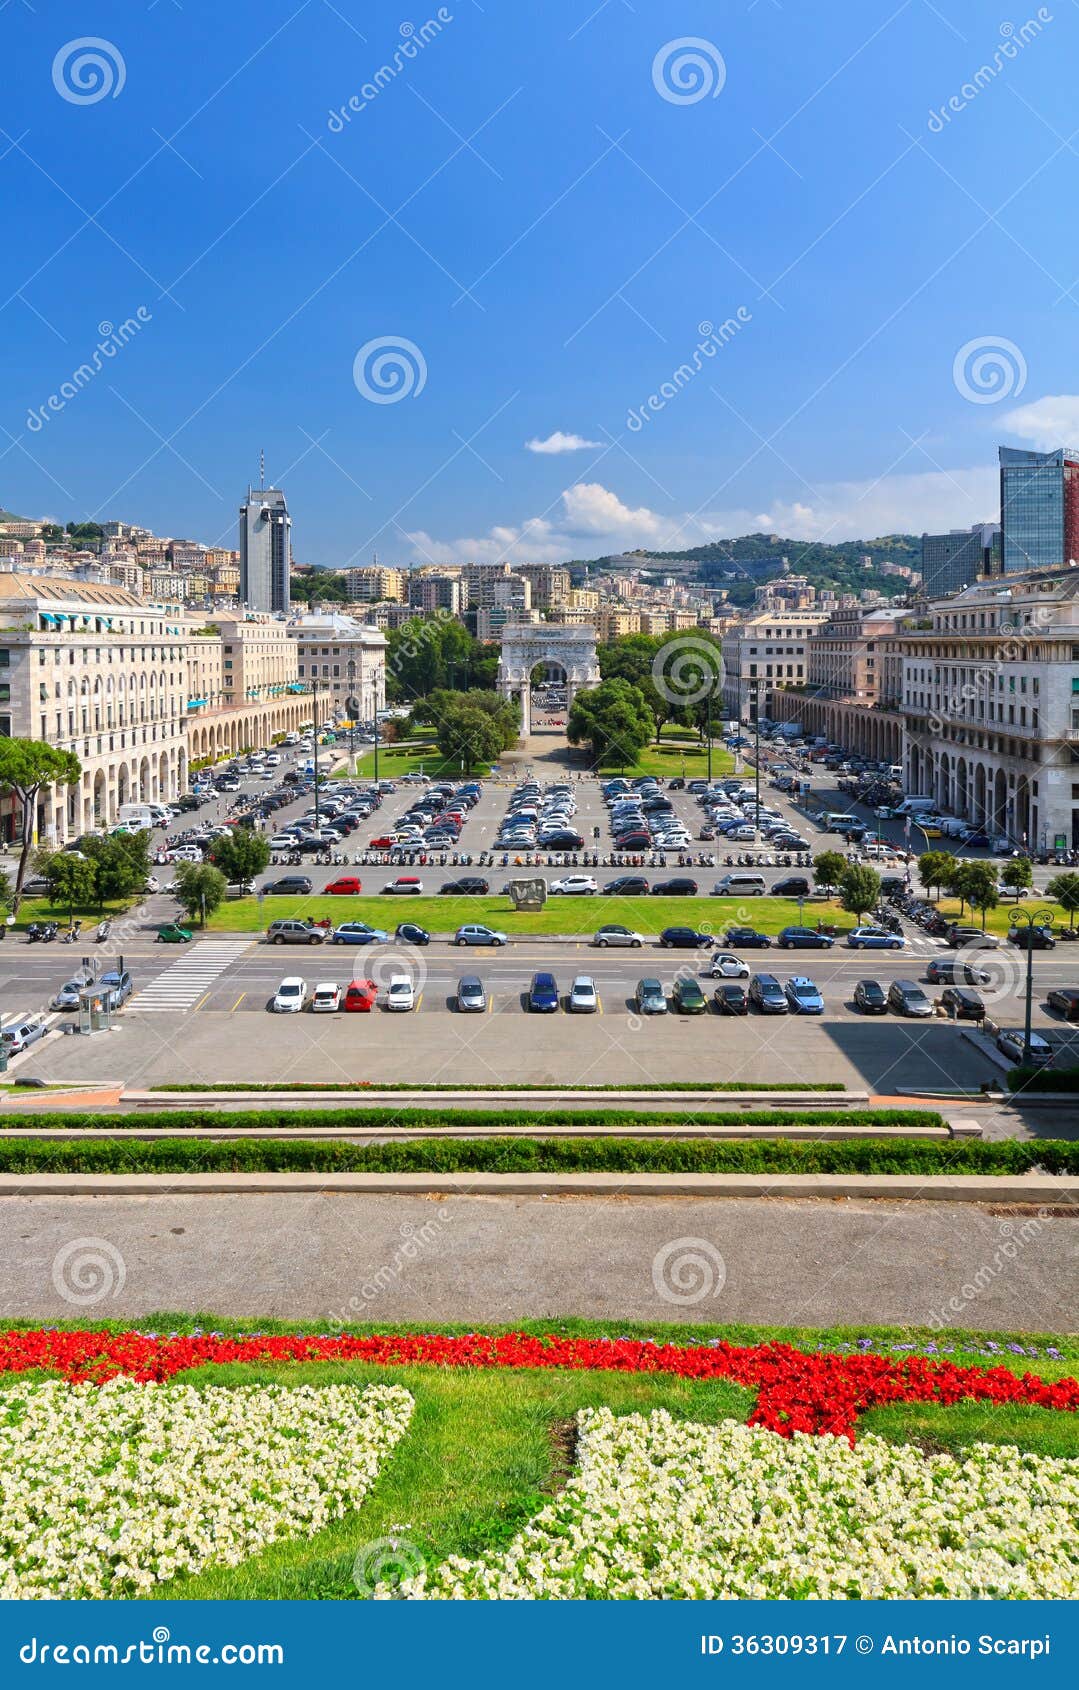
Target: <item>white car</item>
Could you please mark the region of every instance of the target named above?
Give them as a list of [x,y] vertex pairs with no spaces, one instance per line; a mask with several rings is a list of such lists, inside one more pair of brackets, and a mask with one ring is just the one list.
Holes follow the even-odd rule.
[[276,1013],[297,1013],[303,1010],[307,1001],[308,991],[306,981],[299,977],[287,977],[282,980],[272,1001],[272,1010]]
[[396,1011],[410,1011],[415,1008],[416,996],[414,984],[411,978],[405,975],[395,975],[390,978],[385,1001],[387,1010]]
[[[997,1037],[997,1048],[1006,1056],[1016,1063],[1021,1064],[1024,1058],[1024,1031],[1020,1030],[1002,1030]],[[1030,1041],[1030,1060],[1032,1066],[1039,1067],[1050,1065],[1053,1057],[1052,1047],[1046,1039],[1032,1030]]]
[[169,850],[168,855],[172,861],[178,862],[182,861],[201,864],[203,860],[203,852],[199,847],[191,845],[181,845]]
[[644,942],[642,934],[618,924],[604,924],[594,935],[593,944],[599,948],[614,946],[641,948]]
[[339,1009],[341,993],[340,988],[335,982],[324,982],[315,985],[311,1003],[311,1009],[313,1013],[333,1013]]
[[568,895],[596,895],[599,890],[598,883],[595,877],[586,875],[569,875],[551,883],[549,889],[551,895],[563,894]]
[[587,976],[579,976],[574,979],[570,991],[568,1005],[570,1011],[577,1013],[596,1013],[599,1003],[595,980]]
[[18,1054],[45,1036],[49,1029],[40,1017],[31,1017],[26,1019],[13,1021],[4,1027],[2,1038],[4,1049],[8,1055]]
[[731,953],[721,952],[711,958],[708,966],[702,972],[703,977],[736,979],[749,978],[751,971],[749,965],[739,957]]

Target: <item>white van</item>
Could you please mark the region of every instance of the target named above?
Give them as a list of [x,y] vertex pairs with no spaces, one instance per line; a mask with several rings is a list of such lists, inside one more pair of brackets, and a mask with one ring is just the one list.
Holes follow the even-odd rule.
[[143,803],[128,803],[120,806],[117,813],[117,822],[126,826],[150,830],[156,825],[155,815],[165,822],[168,818],[168,814],[159,807]]
[[764,896],[766,891],[765,877],[759,873],[746,872],[725,875],[713,887],[713,896]]
[[893,815],[901,817],[912,816],[935,809],[935,800],[927,795],[910,795],[902,800],[893,810]]

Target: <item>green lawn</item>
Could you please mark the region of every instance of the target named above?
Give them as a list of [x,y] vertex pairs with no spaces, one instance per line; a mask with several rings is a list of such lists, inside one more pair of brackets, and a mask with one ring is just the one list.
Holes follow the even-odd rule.
[[[22,933],[31,922],[56,921],[63,930],[69,923],[69,910],[67,904],[55,904],[46,897],[36,898],[24,898],[18,912],[13,932]],[[82,921],[84,928],[97,925],[103,919],[115,920],[140,900],[133,899],[115,903],[106,903],[103,913],[96,902],[91,905],[75,904],[74,918]]]
[[[540,912],[517,912],[509,898],[496,894],[484,897],[366,895],[355,897],[323,896],[283,897],[249,898],[224,903],[207,922],[209,930],[260,933],[275,919],[302,917],[313,920],[328,918],[335,924],[356,919],[391,932],[400,921],[414,921],[434,932],[454,931],[461,923],[481,922],[512,935],[572,935],[590,938],[601,923],[618,923],[647,935],[670,925],[694,925],[697,930],[722,935],[730,925],[750,926],[770,934],[799,921],[797,900],[775,898],[593,897],[552,897]],[[856,926],[855,918],[833,903],[815,901],[805,906],[804,921],[812,926],[820,918],[845,932]],[[393,879],[399,871],[392,867],[359,870],[365,886],[379,886]],[[495,882],[526,870],[490,870]],[[702,871],[697,884],[705,884],[715,871]]]
[[[665,778],[683,775],[688,779],[708,776],[707,751],[696,737],[666,737],[643,749],[635,763],[623,765],[612,763],[603,770],[605,776],[623,774],[630,777],[643,774],[650,774]],[[717,779],[732,773],[734,769],[734,755],[719,741],[713,740],[712,757],[712,776]]]
[[[1048,910],[1053,914],[1054,929],[1067,928],[1074,918],[1060,906],[1035,894],[1029,893],[1018,905],[1019,910],[1033,913]],[[985,927],[988,932],[1006,936],[1012,922],[1015,901],[1010,898],[986,913]],[[959,921],[965,925],[982,927],[982,913],[966,908],[961,915],[960,901],[956,898],[942,897],[938,905],[940,912],[946,919]]]
[[[459,780],[463,778],[485,778],[491,772],[486,764],[462,774],[460,758],[445,758],[438,748],[434,735],[417,734],[401,745],[379,744],[379,779],[394,779],[408,773],[419,772],[432,777]],[[373,747],[366,746],[357,750],[356,763],[356,778],[371,779],[375,772],[375,756]],[[321,748],[324,755],[327,751],[345,757],[339,769],[335,768],[334,773],[345,773],[347,766],[347,735],[342,735],[332,747]]]

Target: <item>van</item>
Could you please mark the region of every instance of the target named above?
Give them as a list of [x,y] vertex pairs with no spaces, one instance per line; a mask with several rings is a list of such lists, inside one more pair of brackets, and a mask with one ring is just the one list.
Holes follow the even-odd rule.
[[823,819],[823,826],[826,831],[844,831],[853,827],[864,827],[865,823],[857,816],[849,812],[835,812],[826,814]]
[[713,896],[764,896],[766,891],[765,877],[759,873],[734,873],[722,877],[713,887]]
[[[130,826],[134,825],[139,828],[152,829],[155,824],[154,810],[158,808],[144,803],[128,803],[120,806],[117,815],[117,822]],[[161,811],[162,818],[167,820],[167,812]]]
[[931,810],[935,807],[935,800],[927,795],[912,795],[904,798],[893,810],[892,815],[901,817],[912,816]]

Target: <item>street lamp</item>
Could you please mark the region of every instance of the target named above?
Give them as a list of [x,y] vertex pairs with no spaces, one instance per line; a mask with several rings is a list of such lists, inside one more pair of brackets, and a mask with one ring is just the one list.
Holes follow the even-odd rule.
[[1032,987],[1033,977],[1033,928],[1050,929],[1053,923],[1054,911],[1043,908],[1035,911],[1021,910],[1016,906],[1011,917],[1012,926],[1018,929],[1024,924],[1028,932],[1026,954],[1025,1017],[1024,1026],[1023,1067],[1029,1067],[1031,1054]]
[[355,743],[355,706],[357,702],[355,695],[355,680],[356,666],[354,657],[350,654],[347,661],[346,670],[348,685],[349,735],[349,769],[350,775],[355,773],[354,765]]

